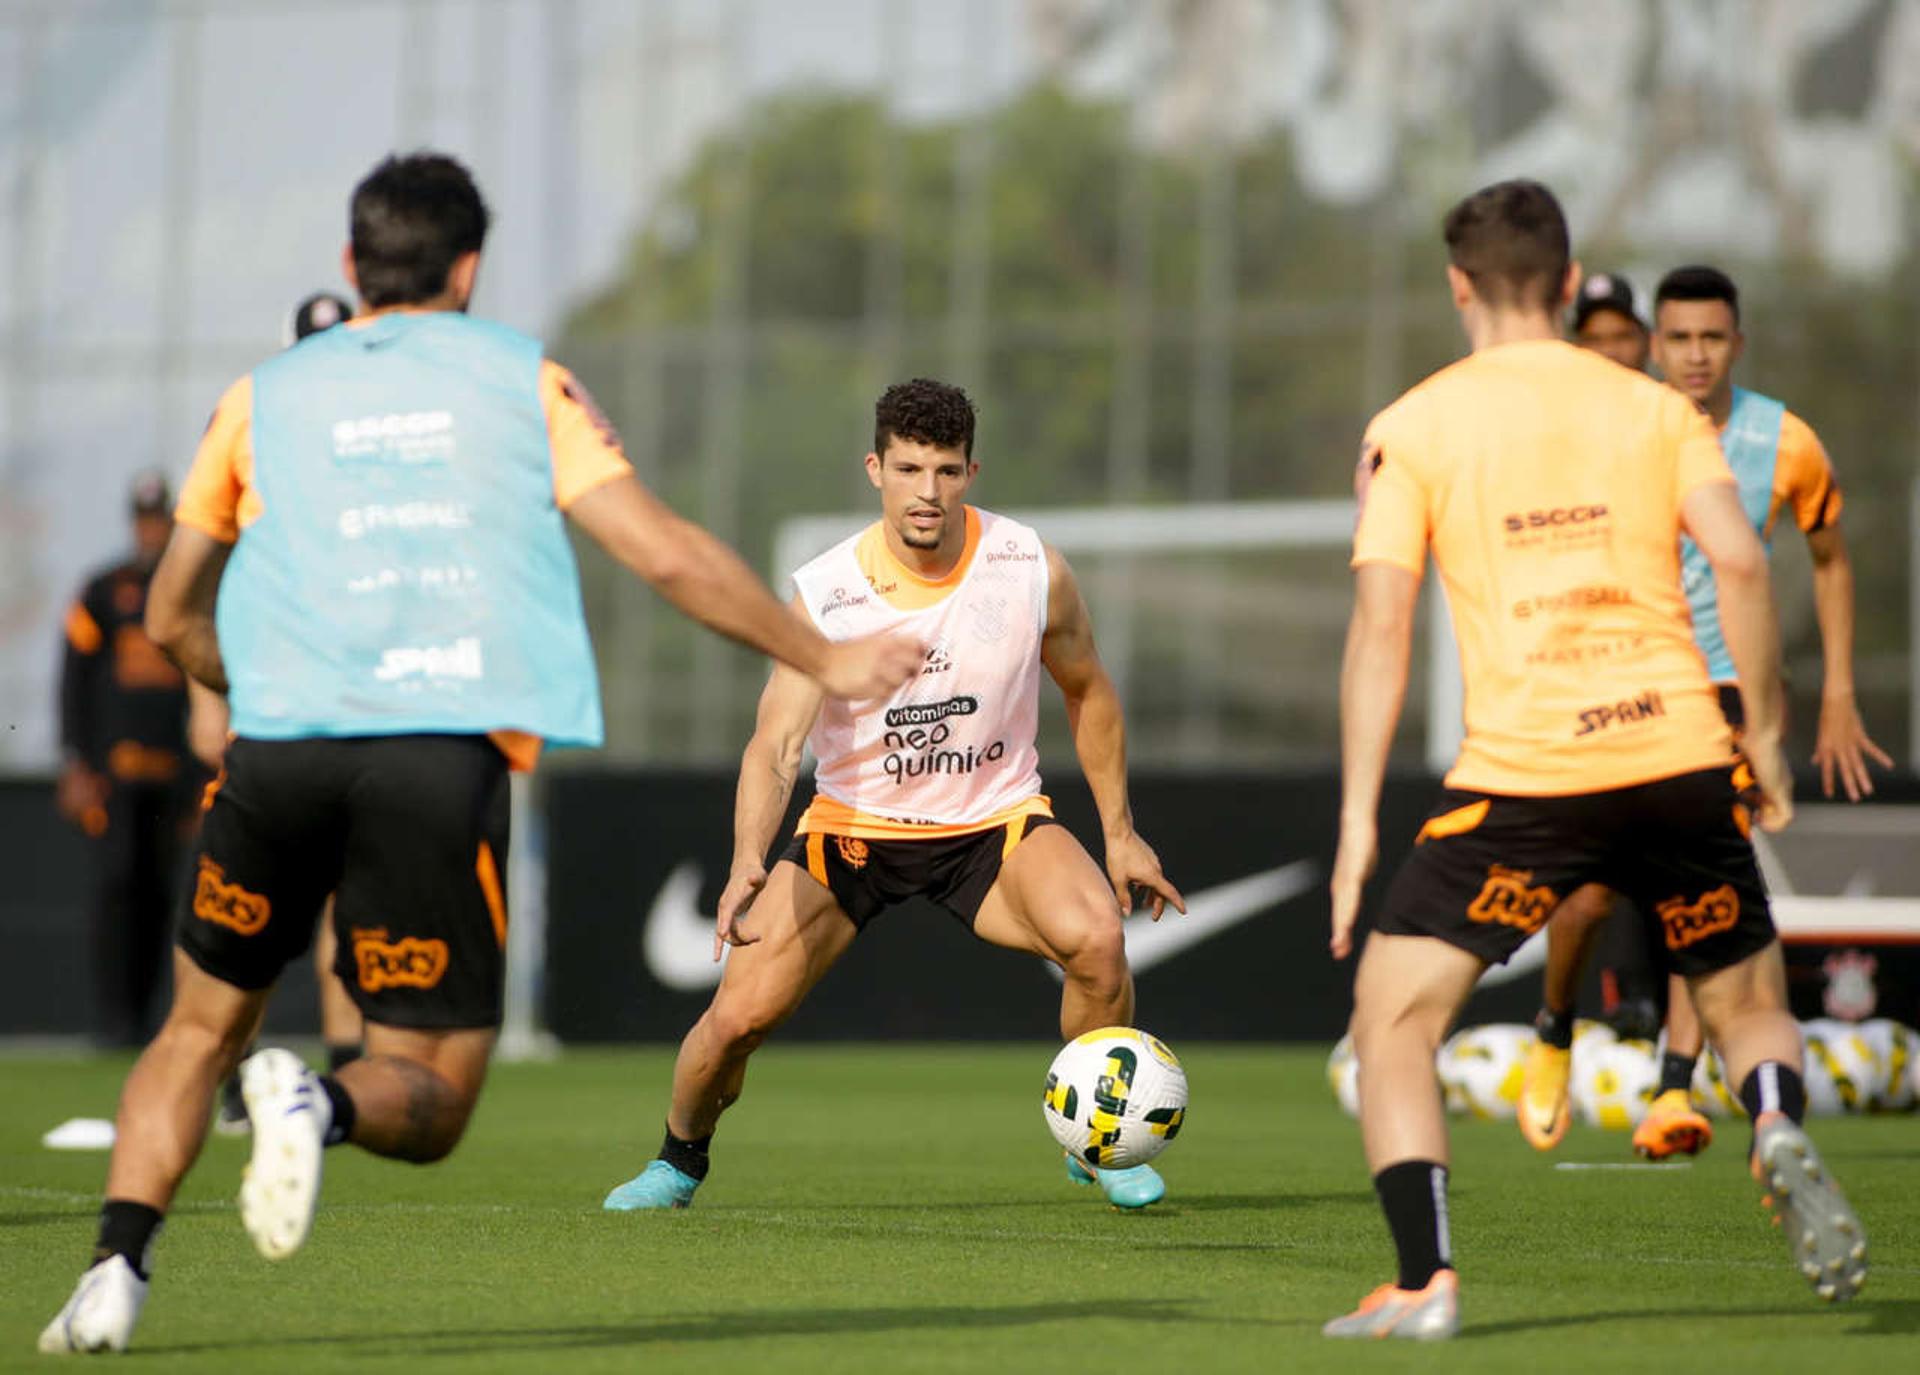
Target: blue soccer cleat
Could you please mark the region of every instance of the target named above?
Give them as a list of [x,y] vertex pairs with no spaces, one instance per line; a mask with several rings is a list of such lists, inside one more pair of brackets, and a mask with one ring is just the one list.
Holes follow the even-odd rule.
[[1144,1164],[1125,1169],[1095,1169],[1070,1155],[1065,1158],[1069,1180],[1083,1186],[1098,1183],[1110,1204],[1119,1209],[1141,1209],[1158,1201],[1166,1194],[1165,1182],[1150,1165]]
[[603,1210],[623,1212],[643,1210],[682,1209],[689,1207],[700,1181],[656,1157],[637,1177],[616,1186],[603,1201]]

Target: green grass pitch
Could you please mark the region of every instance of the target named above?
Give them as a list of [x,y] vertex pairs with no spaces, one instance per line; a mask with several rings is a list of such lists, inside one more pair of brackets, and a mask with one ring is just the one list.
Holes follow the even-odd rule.
[[[1330,1344],[1316,1330],[1391,1273],[1391,1249],[1372,1198],[1354,1125],[1331,1102],[1318,1049],[1181,1045],[1195,1095],[1187,1127],[1162,1160],[1170,1197],[1144,1215],[1120,1215],[1066,1181],[1041,1119],[1040,1092],[1051,1046],[773,1047],[757,1057],[745,1096],[716,1141],[715,1172],[688,1213],[603,1215],[604,1190],[638,1170],[657,1145],[671,1054],[663,1049],[571,1053],[557,1064],[498,1067],[467,1139],[450,1162],[424,1169],[331,1151],[320,1213],[307,1249],[280,1265],[256,1258],[231,1207],[245,1146],[212,1139],[157,1247],[155,1286],[136,1340],[137,1371],[835,1371],[1469,1371],[1680,1370],[1893,1372],[1920,1369],[1920,1117],[1819,1121],[1815,1134],[1868,1225],[1874,1268],[1864,1295],[1837,1309],[1818,1302],[1791,1266],[1742,1169],[1745,1123],[1723,1123],[1720,1140],[1690,1168],[1558,1171],[1553,1160],[1628,1164],[1624,1138],[1576,1127],[1554,1159],[1537,1157],[1508,1123],[1462,1122],[1455,1131],[1454,1238],[1463,1280],[1463,1334],[1447,1346]],[[47,1152],[38,1135],[67,1116],[109,1114],[126,1061],[0,1060],[0,1369],[49,1369],[33,1338],[65,1298],[89,1248],[105,1157]]]

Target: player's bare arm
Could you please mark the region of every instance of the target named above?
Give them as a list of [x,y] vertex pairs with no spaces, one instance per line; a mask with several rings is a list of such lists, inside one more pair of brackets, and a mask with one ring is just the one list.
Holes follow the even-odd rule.
[[176,526],[152,579],[145,612],[146,634],[191,678],[218,694],[225,694],[228,684],[215,630],[214,613],[221,576],[234,546],[186,525]]
[[1784,696],[1780,675],[1779,637],[1767,553],[1739,501],[1737,488],[1730,483],[1711,483],[1694,489],[1681,503],[1682,526],[1704,552],[1714,572],[1723,632],[1739,683],[1745,717],[1742,745],[1764,797],[1757,819],[1764,829],[1777,832],[1790,821],[1792,813],[1792,780],[1783,752]]
[[[820,710],[823,695],[818,684],[792,668],[777,663],[760,698],[754,732],[744,750],[736,789],[733,856],[729,876],[717,908],[714,959],[719,960],[725,945],[752,945],[760,936],[743,928],[749,907],[768,879],[764,860],[776,836],[800,772],[806,738]],[[793,615],[804,616],[797,598]]]
[[1819,769],[1824,796],[1833,797],[1836,773],[1848,800],[1857,801],[1874,793],[1867,760],[1889,769],[1893,761],[1866,733],[1857,707],[1852,660],[1854,633],[1854,578],[1845,540],[1838,520],[1806,533],[1812,562],[1815,608],[1823,646],[1823,687],[1814,762]]
[[222,762],[229,733],[230,712],[226,698],[196,680],[190,680],[188,686],[189,708],[187,734],[189,749],[206,768],[218,770]]
[[791,616],[733,550],[702,527],[678,515],[635,478],[628,476],[606,482],[578,499],[567,514],[613,557],[647,582],[683,612],[717,632],[767,654],[818,681],[833,696],[856,699],[885,695],[913,677],[924,662],[924,647],[895,637],[830,643],[811,624]]
[[1406,692],[1420,579],[1401,567],[1376,562],[1359,565],[1355,575],[1355,603],[1342,664],[1341,693],[1342,794],[1339,839],[1331,881],[1332,913],[1330,951],[1337,960],[1349,955],[1363,888],[1378,858],[1377,811],[1387,760]]
[[1042,644],[1042,663],[1063,694],[1078,758],[1101,815],[1107,873],[1122,912],[1132,909],[1135,889],[1143,890],[1156,921],[1169,903],[1184,914],[1185,900],[1163,874],[1156,853],[1135,831],[1127,793],[1124,715],[1117,691],[1099,658],[1087,608],[1069,564],[1059,552],[1048,545],[1048,621]]

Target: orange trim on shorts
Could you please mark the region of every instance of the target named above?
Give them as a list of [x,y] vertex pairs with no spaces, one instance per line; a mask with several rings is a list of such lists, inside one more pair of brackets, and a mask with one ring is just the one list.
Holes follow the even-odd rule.
[[[222,786],[228,777],[224,761],[217,773],[206,785],[201,796],[200,808],[203,813],[210,810]],[[233,738],[230,734],[229,741]]]
[[1415,844],[1420,844],[1429,839],[1443,839],[1468,833],[1480,825],[1490,810],[1490,798],[1478,801],[1431,818],[1422,827],[1416,837]]
[[821,832],[873,840],[921,840],[950,838],[986,832],[1030,816],[1053,817],[1050,798],[1039,793],[978,821],[963,823],[922,823],[898,820],[865,812],[822,794],[816,794],[796,823],[796,834],[807,835]]
[[830,887],[824,859],[824,833],[814,832],[807,836],[806,852],[807,868],[809,875],[823,887]]
[[1001,856],[1004,862],[1012,853],[1015,848],[1024,838],[1027,831],[1029,816],[1024,814],[1007,823],[1005,829],[1006,833]]
[[476,874],[488,907],[497,942],[504,949],[507,931],[507,918],[505,904],[496,863],[489,844],[483,840],[478,847],[476,863]]

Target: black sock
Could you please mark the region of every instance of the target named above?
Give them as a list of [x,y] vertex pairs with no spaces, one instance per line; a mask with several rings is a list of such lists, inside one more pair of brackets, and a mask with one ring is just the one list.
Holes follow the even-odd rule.
[[142,1203],[109,1199],[102,1205],[97,1242],[93,1259],[96,1264],[117,1255],[124,1255],[137,1276],[144,1281],[148,1279],[151,1247],[164,1222],[164,1216],[160,1211]]
[[668,1127],[658,1158],[697,1181],[704,1180],[710,1168],[709,1149],[713,1134],[691,1141],[678,1138]]
[[1534,1025],[1537,1037],[1541,1043],[1553,1048],[1564,1050],[1570,1049],[1573,1037],[1575,1018],[1571,1010],[1555,1011],[1543,1006],[1537,1015]]
[[343,1143],[349,1139],[357,1118],[357,1112],[353,1101],[346,1090],[332,1074],[319,1077],[319,1085],[327,1096],[331,1109],[331,1121],[323,1142],[325,1146],[331,1147]]
[[1697,1055],[1683,1055],[1670,1051],[1662,1053],[1661,1075],[1657,1093],[1661,1094],[1677,1089],[1690,1092],[1697,1059]]
[[1795,1123],[1803,1122],[1806,1110],[1806,1093],[1801,1074],[1797,1069],[1776,1061],[1765,1061],[1756,1066],[1739,1087],[1739,1097],[1750,1118],[1756,1120],[1763,1112],[1783,1112]]
[[1452,1268],[1446,1198],[1448,1168],[1432,1161],[1412,1160],[1389,1166],[1374,1177],[1374,1184],[1394,1239],[1399,1261],[1398,1287],[1405,1290],[1422,1290],[1439,1270]]
[[327,1042],[326,1053],[329,1074],[335,1073],[344,1066],[360,1058],[364,1052],[358,1042],[347,1043]]

